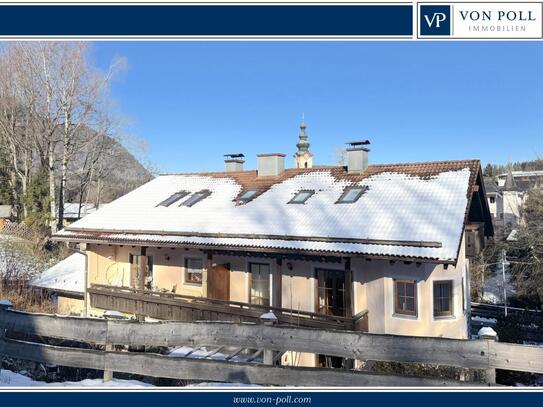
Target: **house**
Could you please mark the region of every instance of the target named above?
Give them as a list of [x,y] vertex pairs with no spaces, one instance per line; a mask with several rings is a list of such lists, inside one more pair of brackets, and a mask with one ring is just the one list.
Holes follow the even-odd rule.
[[[346,166],[302,166],[298,168],[285,168],[285,155],[278,153],[257,155],[257,170],[244,170],[242,155],[227,155],[224,172],[174,174],[162,175],[55,234],[57,240],[80,244],[88,256],[88,314],[99,316],[107,309],[156,319],[257,321],[262,313],[272,310],[281,323],[341,329],[359,329],[373,333],[460,338],[468,338],[470,293],[469,284],[469,264],[493,234],[492,219],[487,202],[480,162],[475,160],[369,165],[369,142],[349,142]],[[298,355],[297,363],[312,365],[323,361],[313,355]]]
[[98,208],[95,204],[89,203],[81,203],[83,204],[75,203],[65,203],[64,206],[63,219],[64,217],[64,226],[67,226],[76,221],[89,214],[94,212],[98,209],[104,205],[98,205]]
[[504,217],[504,199],[503,194],[501,189],[498,185],[493,178],[485,178],[484,180],[487,199],[493,223],[495,227],[501,227],[505,226]]
[[3,230],[6,225],[7,222],[10,221],[13,215],[13,209],[11,205],[0,205],[0,231]]
[[84,301],[86,270],[86,258],[85,254],[79,253],[74,253],[35,277],[30,281],[30,285],[35,288],[41,289],[52,295],[56,301],[57,313],[67,315],[81,315],[85,312]]
[[[485,187],[489,208],[492,215],[494,226],[498,228],[504,228],[507,232],[519,226],[521,219],[521,209],[526,197],[526,191],[536,185],[536,178],[532,178],[530,182],[523,178],[515,175],[515,173],[520,174],[524,172],[517,172],[509,170],[504,179],[501,175],[497,177],[498,183],[491,178],[485,179]],[[519,181],[520,185],[516,182]]]
[[543,171],[508,171],[508,172],[501,174],[497,176],[497,182],[500,187],[504,187],[507,181],[508,177],[512,177],[518,190],[524,192],[528,191],[530,189],[543,187]]

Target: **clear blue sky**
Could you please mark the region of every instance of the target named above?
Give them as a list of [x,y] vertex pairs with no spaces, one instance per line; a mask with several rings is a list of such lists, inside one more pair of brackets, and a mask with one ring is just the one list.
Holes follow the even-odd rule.
[[163,172],[223,170],[222,153],[243,152],[247,157],[246,167],[254,169],[257,153],[282,152],[289,154],[287,164],[291,166],[301,116],[304,112],[315,164],[335,164],[336,151],[345,141],[368,138],[372,141],[370,160],[374,163],[479,158],[484,162],[506,163],[509,157],[515,161],[535,158],[543,153],[543,42],[425,42],[98,42],[93,45],[93,58],[98,66],[105,68],[116,54],[128,58],[128,70],[113,83],[112,92],[122,112],[133,120],[129,131],[146,140],[150,147],[148,157]]

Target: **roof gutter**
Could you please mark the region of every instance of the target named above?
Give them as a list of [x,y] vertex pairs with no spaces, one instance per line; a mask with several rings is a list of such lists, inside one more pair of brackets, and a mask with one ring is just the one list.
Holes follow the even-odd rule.
[[184,242],[175,243],[146,241],[133,239],[125,239],[111,240],[106,237],[96,236],[81,236],[65,237],[59,236],[54,239],[60,241],[75,241],[96,244],[123,245],[130,245],[135,246],[143,244],[148,247],[176,247],[193,248],[203,250],[214,250],[233,251],[255,253],[265,253],[288,254],[296,253],[308,256],[326,257],[334,256],[339,257],[352,256],[362,258],[396,261],[425,263],[451,265],[455,265],[457,261],[452,259],[444,260],[436,258],[390,255],[382,255],[369,253],[351,252],[346,251],[342,252],[308,250],[304,249],[280,248],[273,248],[227,245]]
[[[76,228],[68,228],[67,231],[77,233],[81,233],[81,235],[97,233],[102,235],[113,234],[142,234],[162,236],[191,237],[216,238],[266,239],[272,240],[295,241],[321,242],[330,243],[345,243],[388,246],[401,246],[431,248],[442,248],[442,243],[433,241],[417,241],[397,240],[346,238],[336,237],[314,236],[276,235],[252,234],[216,233],[186,232],[175,232],[157,231],[135,230],[126,231],[112,230],[86,229]],[[69,240],[70,236],[53,235],[53,240]],[[74,235],[74,240],[80,241],[78,237]]]

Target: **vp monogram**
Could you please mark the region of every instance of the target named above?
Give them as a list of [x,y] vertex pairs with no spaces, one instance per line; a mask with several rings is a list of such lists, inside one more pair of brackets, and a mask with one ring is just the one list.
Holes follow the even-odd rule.
[[420,7],[419,31],[421,36],[449,36],[451,33],[451,6],[443,4],[435,4],[431,5],[427,4],[421,4]]
[[436,28],[440,28],[442,22],[446,21],[447,17],[448,16],[444,13],[439,12],[433,13],[431,19],[429,15],[424,15],[424,19],[425,19],[429,27],[433,27],[434,23]]

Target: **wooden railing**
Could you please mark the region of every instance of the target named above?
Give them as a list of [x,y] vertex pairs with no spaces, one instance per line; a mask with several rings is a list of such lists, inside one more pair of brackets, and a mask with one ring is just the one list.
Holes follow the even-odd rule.
[[368,331],[368,312],[364,311],[351,318],[327,315],[304,311],[258,305],[232,301],[226,301],[171,293],[167,293],[123,287],[93,284],[88,290],[90,297],[90,305],[95,308],[118,311],[131,314],[142,315],[158,319],[189,322],[200,321],[253,322],[258,321],[261,315],[270,311],[274,313],[280,324],[327,329],[354,330]]
[[[187,346],[197,349],[203,346],[259,349],[281,353],[289,351],[322,354],[350,359],[416,363],[474,369],[503,369],[543,374],[543,347],[499,343],[492,339],[469,340],[383,335],[293,327],[209,322],[204,323],[182,322],[140,323],[133,320],[129,321],[57,316],[45,314],[34,314],[10,310],[0,304],[0,353],[14,358],[65,366],[131,373],[141,375],[176,379],[300,386],[456,386],[477,384],[438,378],[379,374],[352,370],[274,366],[261,363],[233,362],[232,358],[219,361],[208,358],[172,357],[151,353],[131,353],[128,346],[168,347]],[[63,339],[88,344],[85,349],[78,347],[55,346],[47,342],[47,338]]]

